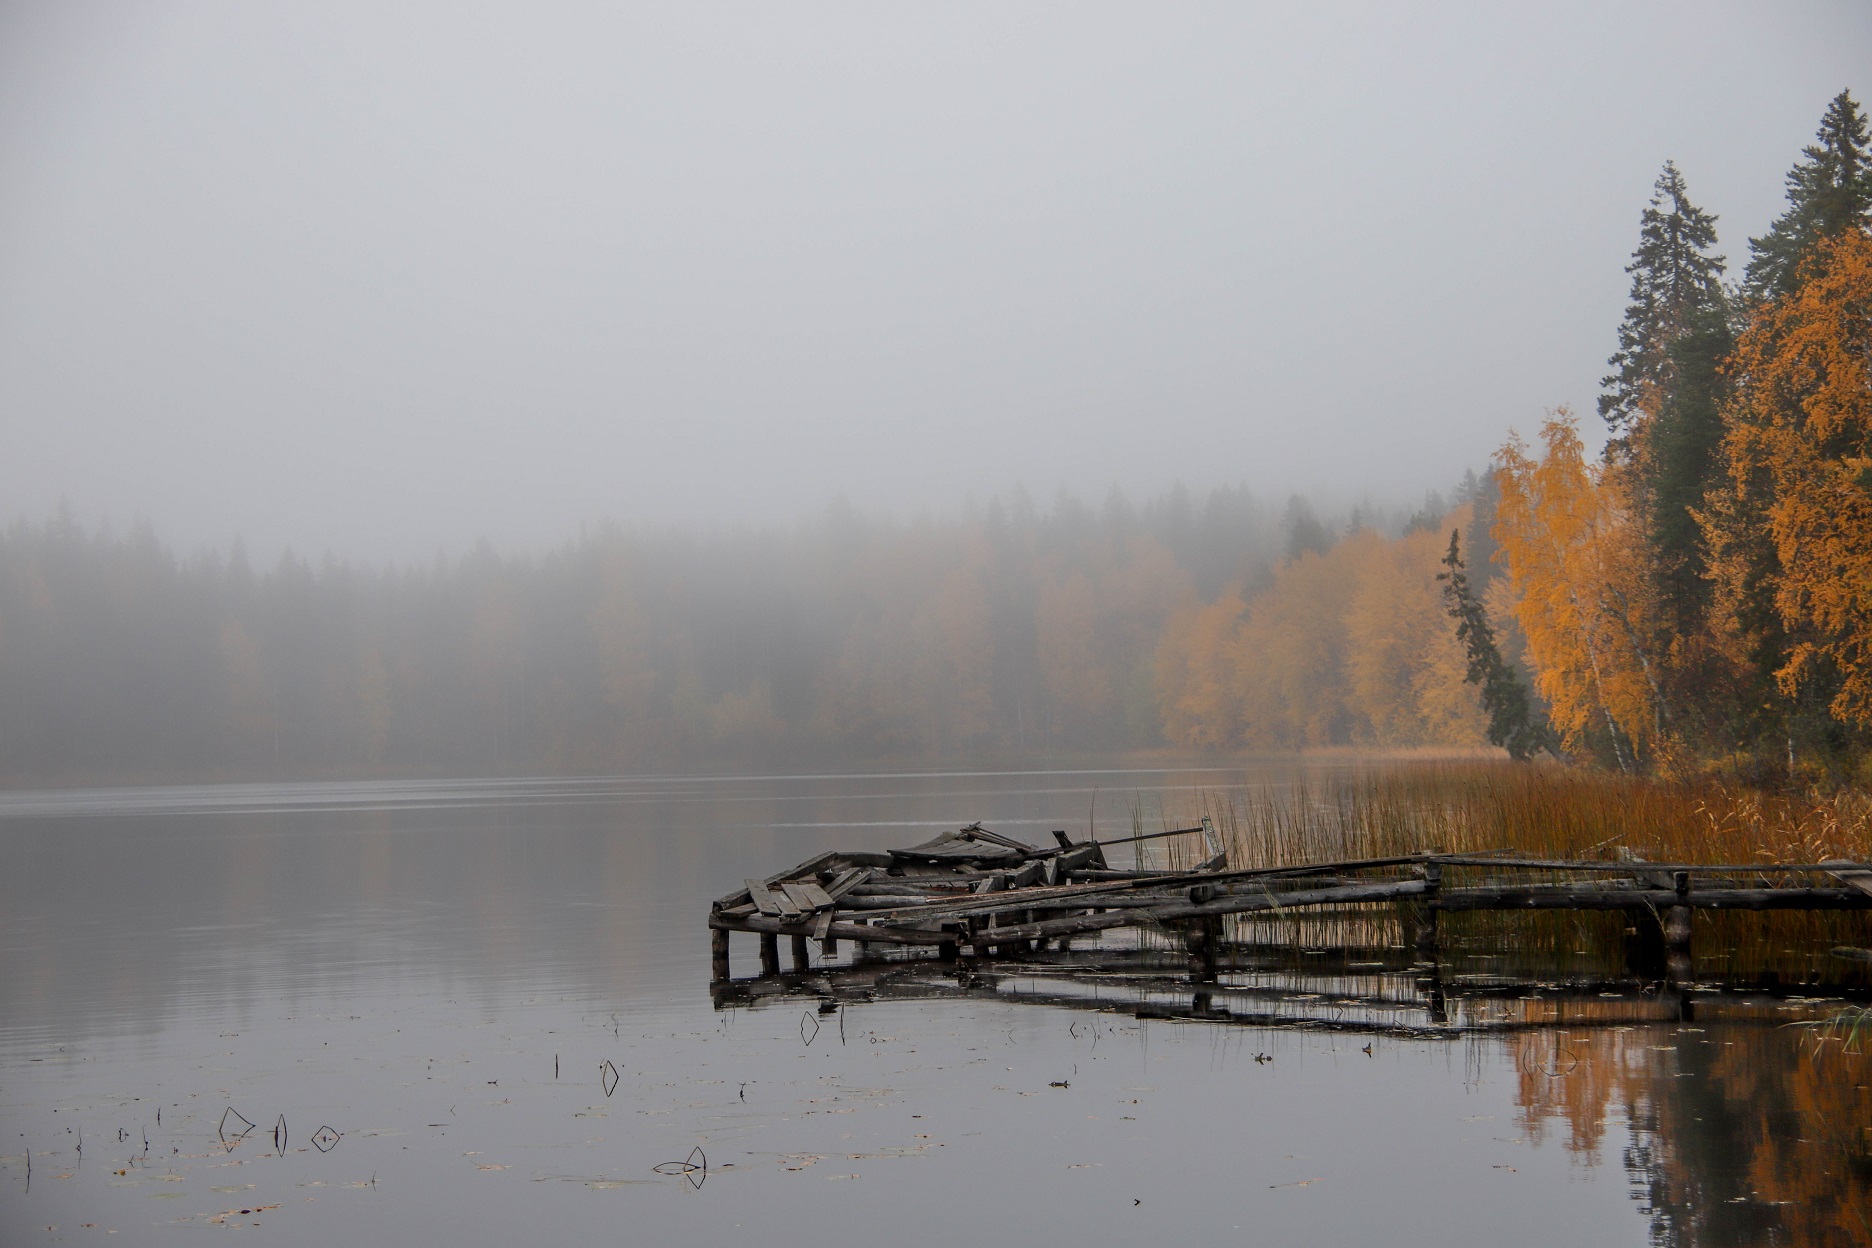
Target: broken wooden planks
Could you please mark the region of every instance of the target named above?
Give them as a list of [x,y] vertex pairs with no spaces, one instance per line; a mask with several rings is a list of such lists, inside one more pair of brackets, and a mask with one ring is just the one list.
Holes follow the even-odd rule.
[[770,941],[782,934],[795,939],[796,962],[806,938],[818,940],[828,957],[842,938],[857,942],[861,951],[875,945],[934,948],[948,958],[960,947],[1020,954],[1038,943],[1126,928],[1180,930],[1205,966],[1212,963],[1224,916],[1312,912],[1405,901],[1419,958],[1435,958],[1438,913],[1486,910],[1621,910],[1654,915],[1669,945],[1687,958],[1692,910],[1872,910],[1872,867],[1844,860],[1817,864],[1684,864],[1543,859],[1503,851],[1462,854],[1423,853],[1231,870],[1214,827],[1174,830],[1201,836],[1208,859],[1196,870],[1113,870],[1098,844],[1055,833],[1056,845],[1037,848],[971,824],[906,851],[826,853],[714,903],[709,924],[715,932],[748,931],[762,936],[764,967]]

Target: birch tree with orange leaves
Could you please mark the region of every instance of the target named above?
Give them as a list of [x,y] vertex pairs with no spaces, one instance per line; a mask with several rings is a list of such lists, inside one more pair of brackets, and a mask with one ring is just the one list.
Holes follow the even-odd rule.
[[1495,455],[1501,495],[1492,532],[1508,570],[1517,621],[1526,637],[1537,686],[1568,749],[1578,751],[1602,742],[1621,769],[1638,768],[1668,749],[1672,713],[1661,681],[1658,609],[1655,590],[1646,577],[1642,529],[1619,476],[1587,462],[1574,417],[1562,407],[1542,425],[1543,454],[1536,460],[1517,437]]
[[1788,698],[1824,705],[1835,720],[1863,729],[1872,727],[1872,234],[1853,228],[1818,242],[1802,265],[1797,287],[1762,307],[1738,343],[1730,365],[1735,384],[1723,449],[1728,486],[1703,515],[1720,602],[1732,634],[1779,631],[1778,645],[1766,648],[1758,638],[1751,648],[1776,652],[1775,680]]

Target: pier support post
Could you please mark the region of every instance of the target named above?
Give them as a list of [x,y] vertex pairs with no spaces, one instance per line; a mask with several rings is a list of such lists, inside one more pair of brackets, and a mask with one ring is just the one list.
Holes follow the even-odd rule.
[[1436,903],[1440,889],[1442,867],[1439,862],[1425,863],[1421,868],[1426,887],[1416,906],[1412,944],[1419,960],[1435,961],[1438,945],[1438,912]]
[[810,967],[810,955],[807,937],[795,934],[790,937],[792,968],[795,973],[806,972]]
[[1679,983],[1687,982],[1693,978],[1691,951],[1692,929],[1692,911],[1687,903],[1690,889],[1690,877],[1688,871],[1673,872],[1673,889],[1682,903],[1666,909],[1662,921],[1667,973],[1670,980]]
[[715,981],[727,981],[730,977],[729,946],[730,932],[726,929],[716,928],[711,930],[710,940],[711,956],[711,979]]
[[1184,944],[1190,956],[1189,961],[1192,974],[1205,978],[1213,977],[1216,969],[1216,945],[1214,925],[1206,921],[1199,920],[1188,925],[1184,931]]
[[776,933],[762,931],[759,935],[759,951],[761,971],[763,975],[779,974],[779,959]]

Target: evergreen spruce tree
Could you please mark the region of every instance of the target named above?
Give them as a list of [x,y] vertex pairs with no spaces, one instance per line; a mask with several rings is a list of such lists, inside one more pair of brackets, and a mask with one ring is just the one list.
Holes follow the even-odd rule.
[[1669,630],[1679,638],[1697,632],[1707,603],[1704,558],[1694,509],[1701,506],[1722,436],[1720,363],[1733,345],[1727,298],[1723,289],[1724,257],[1714,254],[1716,218],[1691,203],[1681,171],[1667,161],[1641,218],[1640,242],[1626,271],[1632,276],[1631,298],[1599,404],[1600,413],[1618,434],[1608,454],[1629,477],[1632,499],[1640,509],[1653,580],[1659,588]]
[[1816,143],[1803,149],[1804,162],[1795,164],[1786,177],[1789,207],[1763,237],[1751,239],[1751,255],[1744,286],[1753,300],[1760,301],[1788,293],[1798,284],[1799,263],[1818,238],[1836,234],[1850,228],[1872,229],[1872,145],[1865,114],[1844,89],[1829,104],[1816,135]]
[[1517,760],[1529,759],[1538,749],[1556,753],[1552,731],[1533,706],[1528,690],[1514,669],[1501,656],[1486,610],[1470,589],[1460,550],[1460,531],[1452,529],[1448,552],[1441,562],[1448,570],[1436,576],[1442,582],[1447,613],[1455,620],[1457,638],[1464,646],[1467,659],[1465,682],[1479,686],[1482,703],[1489,716],[1488,737],[1491,743],[1504,748]]
[[1721,283],[1725,259],[1708,251],[1716,243],[1715,218],[1690,203],[1682,173],[1668,160],[1657,180],[1650,203],[1641,214],[1640,242],[1626,271],[1632,276],[1631,301],[1618,334],[1619,348],[1608,361],[1616,370],[1601,381],[1605,389],[1598,402],[1600,414],[1617,433],[1627,436],[1655,416],[1674,387],[1678,365],[1671,348],[1681,337],[1703,326],[1713,311],[1719,314],[1725,304]]

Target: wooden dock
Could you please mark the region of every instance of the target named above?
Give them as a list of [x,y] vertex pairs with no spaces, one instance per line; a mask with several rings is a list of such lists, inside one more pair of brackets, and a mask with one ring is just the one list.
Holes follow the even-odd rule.
[[[1424,853],[1278,867],[1230,868],[1222,841],[1206,818],[1200,826],[1113,841],[1076,841],[1057,831],[1054,845],[1035,846],[973,824],[904,850],[827,852],[778,875],[745,881],[744,887],[711,903],[711,978],[728,980],[730,933],[747,932],[758,936],[762,974],[780,973],[779,937],[789,937],[794,971],[810,966],[810,941],[831,957],[842,941],[856,942],[864,952],[883,946],[932,951],[941,958],[1027,954],[1122,928],[1180,934],[1195,969],[1213,968],[1226,916],[1320,914],[1383,903],[1403,903],[1410,918],[1409,942],[1420,956],[1435,956],[1439,915],[1460,911],[1609,910],[1633,912],[1655,927],[1674,960],[1688,958],[1694,910],[1872,910],[1872,866],[1851,862],[1728,865],[1539,859],[1504,850],[1478,854]],[[1187,870],[1110,867],[1104,850],[1125,844],[1138,862],[1141,841],[1181,836],[1196,864]]]

